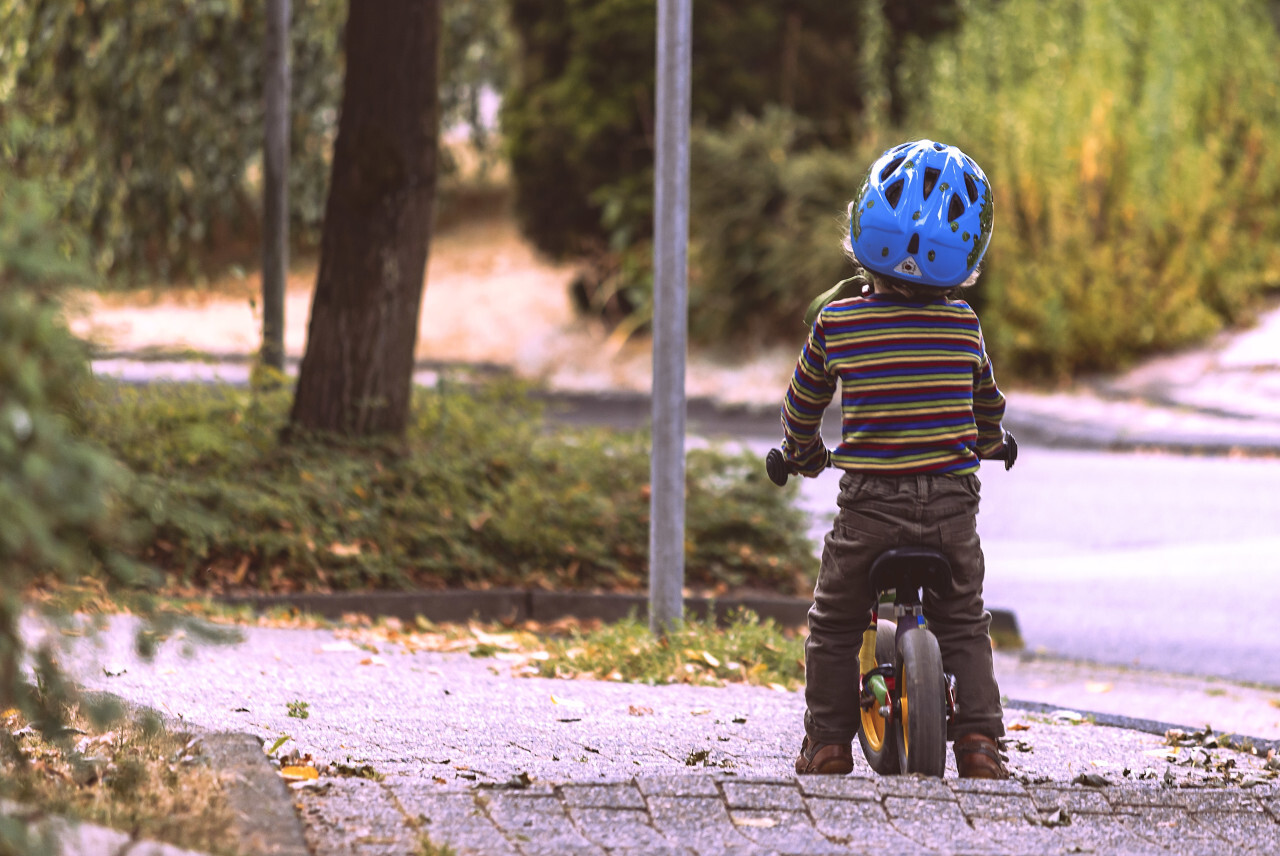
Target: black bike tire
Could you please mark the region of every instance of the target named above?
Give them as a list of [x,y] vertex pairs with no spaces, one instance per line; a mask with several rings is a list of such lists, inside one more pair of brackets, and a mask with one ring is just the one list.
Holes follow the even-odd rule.
[[897,716],[895,740],[900,769],[904,772],[940,777],[944,775],[946,755],[946,691],[942,660],[936,637],[924,629],[912,629],[899,639],[896,667]]
[[[881,718],[877,712],[860,711],[858,734],[858,740],[865,757],[874,771],[882,775],[893,775],[900,772],[899,756],[895,734],[895,724],[891,719],[887,721]],[[877,625],[876,648],[877,665],[893,664],[896,656],[895,634],[896,624],[882,619]]]

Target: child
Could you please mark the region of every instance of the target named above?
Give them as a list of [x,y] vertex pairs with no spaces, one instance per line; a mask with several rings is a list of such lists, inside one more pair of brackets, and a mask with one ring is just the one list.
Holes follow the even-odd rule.
[[[945,669],[956,676],[955,756],[961,777],[1008,778],[995,741],[1004,734],[999,691],[993,673],[988,615],[981,600],[985,564],[975,525],[979,504],[978,455],[997,455],[1004,446],[1004,398],[997,388],[974,310],[952,295],[973,283],[993,229],[989,181],[974,161],[955,147],[920,139],[889,150],[874,163],[850,208],[846,253],[868,271],[874,289],[867,295],[832,302],[818,312],[783,404],[784,451],[790,470],[813,478],[829,463],[844,470],[834,525],[825,542],[806,641],[806,733],[796,765],[796,773],[849,773],[859,717],[859,652],[876,596],[867,579],[871,563],[885,549],[907,543],[933,546],[949,556],[955,577],[948,591],[924,593],[924,615],[941,648]],[[818,434],[822,415],[840,381],[843,442],[829,453]]]

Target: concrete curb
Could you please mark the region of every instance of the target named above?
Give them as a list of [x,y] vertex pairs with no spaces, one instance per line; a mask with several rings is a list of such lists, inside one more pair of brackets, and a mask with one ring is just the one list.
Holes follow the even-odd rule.
[[226,773],[225,784],[228,803],[236,819],[235,828],[239,852],[267,856],[309,856],[310,850],[306,842],[301,822],[294,807],[294,797],[265,754],[260,739],[248,733],[210,733],[201,738],[204,751],[214,768]]
[[[1078,708],[1069,708],[1074,712],[1093,721],[1097,725],[1163,736],[1170,730],[1178,729],[1189,733],[1197,731],[1197,727],[1154,720],[1091,711]],[[1051,714],[1067,709],[1062,706],[1011,698],[1004,702],[1003,707],[1037,713]],[[1265,755],[1267,751],[1273,749],[1280,753],[1280,740],[1273,740],[1225,732],[1215,732],[1253,745],[1260,753]]]
[[118,707],[124,716],[134,719],[145,712],[159,717],[170,731],[185,730],[193,733],[213,769],[223,773],[226,798],[235,819],[233,826],[238,852],[266,856],[311,856],[295,806],[293,795],[266,756],[260,739],[248,733],[214,732],[196,729],[166,713],[138,705],[108,692],[94,691],[81,694],[87,703]]
[[[420,616],[430,621],[446,623],[469,619],[487,622],[553,622],[564,618],[595,619],[611,623],[633,616],[644,621],[648,615],[648,597],[637,594],[603,594],[512,589],[496,589],[481,591],[379,591],[314,594],[219,596],[218,602],[231,606],[248,606],[258,613],[285,606],[332,620],[352,613],[411,621]],[[691,597],[685,599],[686,614],[703,620],[713,613],[723,623],[739,610],[750,610],[763,619],[770,619],[786,627],[806,625],[811,600],[802,598],[734,597],[719,598]],[[1022,639],[1016,615],[1010,610],[991,609],[991,632]]]

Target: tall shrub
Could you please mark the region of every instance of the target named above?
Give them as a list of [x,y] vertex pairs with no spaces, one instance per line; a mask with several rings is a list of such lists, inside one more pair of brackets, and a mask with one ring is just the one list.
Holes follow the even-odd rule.
[[1078,0],[974,0],[964,6],[966,22],[951,44],[932,51],[931,102],[913,116],[917,127],[961,145],[983,165],[995,187],[996,227],[979,296],[985,303],[984,324],[989,345],[1024,371],[1057,377],[1120,365],[1139,354],[1194,342],[1247,312],[1259,291],[1280,285],[1280,41],[1261,0],[1114,0],[1105,4]]
[[[42,578],[76,581],[86,574],[101,570],[110,582],[133,582],[139,569],[114,548],[122,542],[115,494],[125,471],[104,452],[75,434],[74,423],[79,384],[89,376],[84,351],[62,324],[58,306],[44,290],[50,281],[64,281],[85,271],[82,260],[68,254],[54,227],[53,209],[38,186],[0,177],[0,570],[0,708],[22,707],[33,720],[44,721],[47,711],[38,708],[53,699],[32,694],[20,670],[26,646],[18,625],[28,587]],[[47,679],[57,672],[45,657],[38,665]]]
[[[544,251],[559,255],[607,245],[628,246],[647,237],[651,226],[656,5],[650,0],[512,0],[512,21],[520,43],[513,84],[503,105],[503,129],[507,136],[516,193],[516,213],[526,234]],[[698,0],[693,9],[692,109],[695,121],[719,128],[740,111],[759,116],[768,105],[779,105],[811,120],[814,132],[831,143],[848,139],[875,76],[862,62],[868,20],[884,26],[877,2],[835,4],[819,0]],[[924,6],[951,6],[954,0],[934,0]]]

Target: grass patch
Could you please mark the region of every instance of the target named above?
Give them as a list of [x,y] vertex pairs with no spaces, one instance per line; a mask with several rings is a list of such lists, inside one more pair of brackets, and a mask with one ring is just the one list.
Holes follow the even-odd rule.
[[517,675],[568,678],[590,677],[595,679],[660,684],[680,683],[720,687],[734,682],[792,690],[804,684],[803,634],[798,630],[783,627],[743,609],[722,626],[711,620],[689,620],[660,640],[651,634],[646,623],[633,618],[612,624],[568,619],[549,625],[529,622],[516,626],[434,624],[422,619],[410,626],[391,618],[336,631],[337,635],[375,652],[383,646],[396,646],[408,651],[457,652],[505,660]]
[[647,623],[633,619],[585,631],[573,630],[567,638],[551,639],[546,646],[547,658],[538,660],[538,675],[569,678],[587,675],[602,679],[662,684],[675,683],[715,686],[738,683],[794,689],[804,684],[803,640],[797,632],[781,628],[771,620],[761,620],[753,613],[744,610],[722,628],[712,621],[690,620],[661,639],[651,635]]
[[[621,591],[638,591],[647,583],[649,438],[646,432],[551,429],[524,387],[508,382],[464,389],[418,390],[411,427],[403,442],[333,443],[314,437],[281,444],[277,436],[287,420],[290,393],[198,385],[157,384],[140,389],[102,381],[94,385],[79,415],[82,432],[102,443],[134,473],[134,484],[119,498],[137,531],[137,556],[166,572],[170,593],[191,595],[243,591],[320,591],[364,588],[509,586]],[[691,450],[688,461],[686,580],[690,586],[714,593],[747,586],[790,594],[811,590],[814,563],[803,514],[793,504],[794,492],[775,489],[755,456],[712,450]]]
[[[0,714],[0,797],[37,810],[42,815],[54,815],[115,828],[142,839],[151,839],[214,854],[236,854],[236,841],[230,831],[231,817],[218,774],[206,765],[188,735],[166,732],[157,716],[145,714],[135,720],[121,719],[105,727],[95,726],[89,717],[72,708],[59,738],[46,738],[14,709]],[[0,852],[24,852],[35,843],[23,840],[21,826],[0,828]]]

